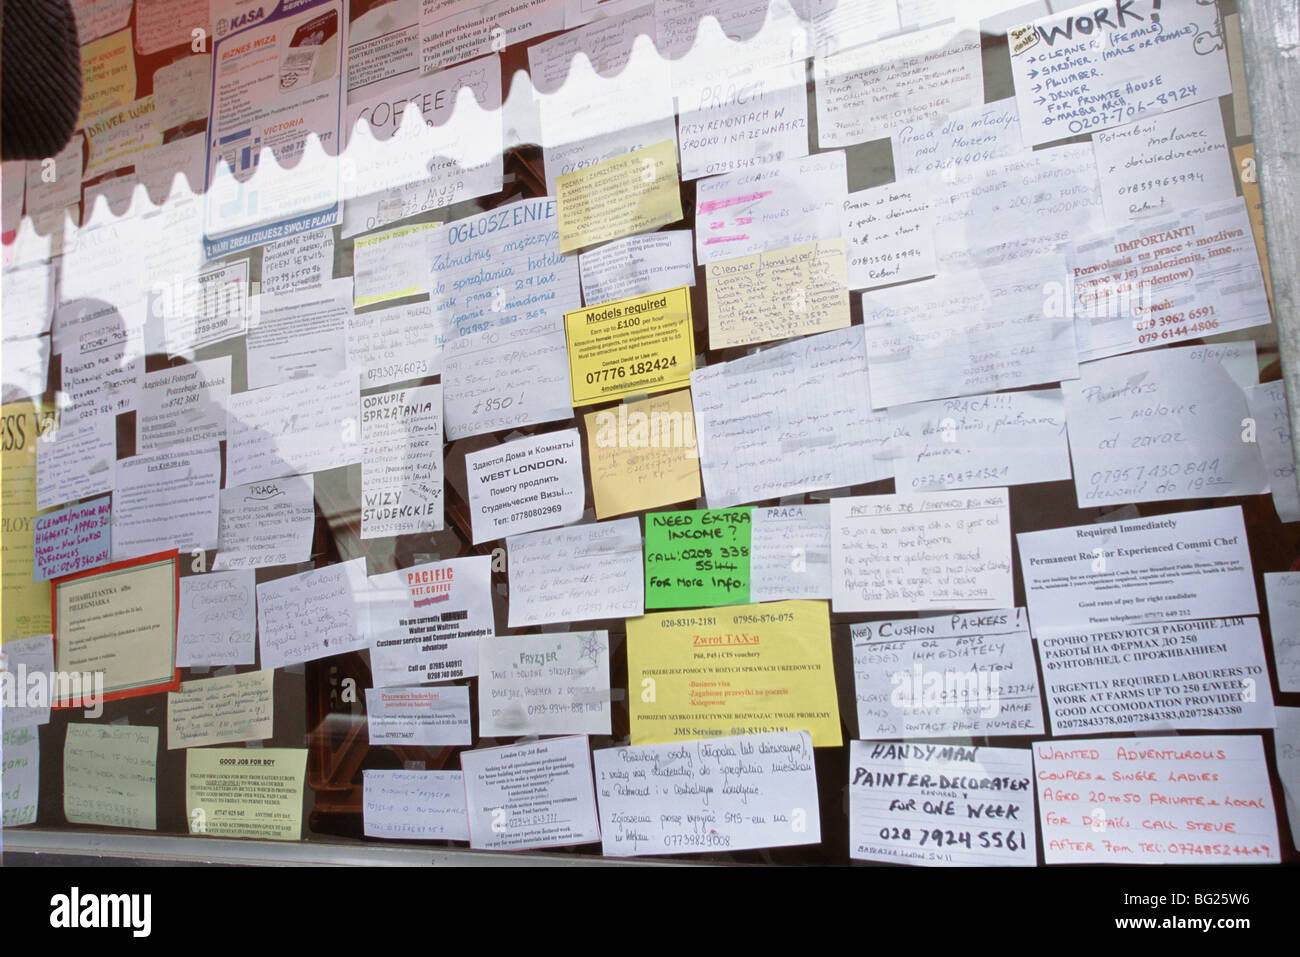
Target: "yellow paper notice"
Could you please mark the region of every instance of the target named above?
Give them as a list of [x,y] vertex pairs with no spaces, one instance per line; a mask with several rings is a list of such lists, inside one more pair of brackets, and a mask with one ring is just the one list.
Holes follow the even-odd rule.
[[631,693],[631,744],[667,743],[687,739],[799,730],[810,731],[814,746],[839,746],[842,742],[832,658],[828,605],[822,601],[786,601],[761,604],[721,607],[697,611],[656,613],[627,621],[628,670]]
[[132,44],[131,31],[129,27],[80,47],[83,83],[83,96],[77,128],[85,128],[88,120],[110,109],[127,105],[134,100],[137,82]]
[[280,840],[299,840],[302,828],[302,800],[307,754],[306,749],[199,748],[187,750],[186,804],[190,833],[223,837],[243,837]]
[[1262,212],[1262,203],[1256,170],[1255,148],[1253,143],[1246,143],[1233,148],[1234,160],[1251,224],[1263,279],[1270,305],[1273,299],[1265,233]]
[[710,347],[716,349],[844,328],[851,324],[845,245],[843,238],[801,245],[706,265]]
[[701,486],[690,390],[684,390],[585,415],[595,511],[598,519],[700,498]]
[[629,394],[657,392],[688,384],[694,360],[693,332],[688,287],[683,287],[625,299],[565,313],[565,321],[572,385],[572,403],[575,407],[615,399]]
[[9,639],[51,633],[49,581],[33,582],[33,522],[38,513],[36,506],[36,452],[38,435],[57,426],[58,416],[55,409],[30,402],[17,402],[4,405],[0,411],[0,603],[0,643]]
[[63,771],[64,813],[70,823],[156,830],[156,769],[159,731],[156,727],[69,723],[65,740]]
[[673,141],[667,140],[558,177],[556,181],[558,226],[560,251],[564,253],[637,233],[652,231],[683,218],[680,200],[676,149]]

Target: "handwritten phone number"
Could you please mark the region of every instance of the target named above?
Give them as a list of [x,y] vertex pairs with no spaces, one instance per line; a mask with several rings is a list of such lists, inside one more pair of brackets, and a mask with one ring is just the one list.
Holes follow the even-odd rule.
[[882,841],[916,841],[919,846],[962,846],[971,851],[977,846],[981,849],[999,849],[1015,852],[1023,850],[1028,846],[1024,833],[1020,831],[980,831],[972,837],[972,832],[940,829],[918,829],[891,827],[880,828],[879,835]]
[[585,377],[588,384],[618,380],[673,368],[677,365],[677,356],[670,356],[629,363],[625,365],[588,372]]
[[[1139,102],[1081,117],[1071,118],[1067,126],[1071,133],[1079,133],[1105,126],[1118,125],[1156,108],[1168,106],[1196,96],[1198,88],[1193,83],[1170,92],[1157,94],[1150,100]],[[1067,116],[1047,117],[1047,123],[1066,119]]]

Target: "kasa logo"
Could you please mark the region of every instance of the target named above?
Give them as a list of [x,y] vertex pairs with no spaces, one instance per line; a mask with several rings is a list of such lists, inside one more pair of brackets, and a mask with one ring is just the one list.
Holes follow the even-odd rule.
[[149,937],[151,930],[151,894],[81,894],[78,887],[73,886],[69,894],[54,895],[51,899],[50,925],[54,928],[128,928],[136,938]]
[[223,36],[231,30],[237,30],[261,20],[264,16],[264,10],[261,6],[235,15],[228,20],[221,18],[217,21],[216,30],[218,36]]

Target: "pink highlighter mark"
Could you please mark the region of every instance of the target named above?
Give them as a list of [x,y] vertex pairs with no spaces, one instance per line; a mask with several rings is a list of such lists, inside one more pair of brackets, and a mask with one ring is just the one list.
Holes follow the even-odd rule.
[[755,201],[773,195],[771,190],[762,191],[703,203],[697,209],[697,215],[706,213],[744,203]]
[[748,240],[750,237],[745,233],[740,235],[730,236],[710,237],[705,240],[705,245],[712,245],[714,244]]

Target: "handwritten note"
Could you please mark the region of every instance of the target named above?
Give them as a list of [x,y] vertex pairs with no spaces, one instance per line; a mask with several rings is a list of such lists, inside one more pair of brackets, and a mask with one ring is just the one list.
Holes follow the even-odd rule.
[[1283,383],[1275,381],[1245,388],[1248,409],[1256,429],[1256,437],[1270,487],[1273,503],[1280,520],[1284,522],[1300,522],[1300,489],[1297,485],[1292,432]]
[[1097,628],[1217,616],[1258,614],[1258,605],[1241,507],[1235,506],[1147,518],[1017,533],[1017,543],[1033,631],[1036,638]]
[[1036,742],[1033,751],[1045,863],[1205,864],[1278,862],[1280,858],[1276,817],[1261,739],[1256,736],[1181,736]]
[[610,734],[611,723],[609,656],[609,639],[606,630],[483,638],[479,646],[480,673],[479,702],[480,734],[491,737],[506,737],[530,734]]
[[366,389],[439,374],[442,370],[442,353],[448,334],[443,318],[435,310],[431,301],[427,299],[384,308],[355,311],[346,319],[347,365],[360,369],[362,389]]
[[363,825],[365,836],[390,839],[469,841],[469,829],[465,801],[465,790],[462,771],[367,770],[363,771]]
[[260,293],[282,294],[319,287],[332,279],[335,250],[332,228],[308,232],[266,244],[263,248],[260,283]]
[[257,584],[257,614],[261,667],[270,669],[314,660],[366,647],[368,638],[367,580],[365,574],[365,557]]
[[579,258],[582,292],[584,301],[588,306],[652,293],[676,287],[695,285],[695,273],[691,230],[674,230],[626,237],[584,252]]
[[927,191],[920,182],[901,181],[850,194],[843,205],[844,227],[847,255],[847,275],[849,288],[861,289],[913,280],[933,275],[937,271],[933,222]]
[[1272,641],[1273,657],[1277,673],[1279,690],[1286,693],[1300,692],[1300,573],[1287,572],[1283,573],[1265,573],[1264,577],[1268,614],[1269,629]]
[[266,481],[223,489],[220,493],[218,552],[213,566],[215,570],[251,568],[298,563],[309,559],[315,523],[314,494],[314,476],[307,475]]
[[1123,503],[1260,494],[1268,490],[1269,484],[1257,444],[1242,441],[1243,420],[1248,416],[1244,394],[1215,356],[1200,347],[1191,346],[1125,355],[1080,365],[1079,379],[1062,383],[1079,507]]
[[577,428],[514,441],[468,454],[465,456],[474,544],[549,527],[572,524],[581,519],[585,494],[580,441]]
[[826,602],[790,601],[757,605],[738,605],[686,613],[662,611],[627,621],[629,687],[642,690],[631,696],[631,742],[635,745],[735,735],[808,730],[815,746],[840,747],[841,731],[831,652],[829,617]]
[[435,531],[443,528],[443,412],[442,385],[436,384],[363,396],[361,400],[363,442],[361,532],[362,539]]
[[72,722],[68,724],[63,755],[63,809],[68,822],[76,824],[156,830],[156,797],[158,728],[123,725],[97,725]]
[[1059,388],[994,394],[892,407],[889,411],[895,453],[896,486],[903,491],[976,488],[994,485],[1015,485],[1071,479],[1064,399]]
[[[783,344],[730,362],[711,365],[692,374],[692,389],[704,483],[710,507],[722,507],[811,491],[872,482],[892,475],[887,414],[869,412],[873,403],[868,384],[862,328],[852,327]],[[818,388],[825,381],[836,381],[835,390]]]
[[470,723],[469,689],[463,685],[428,688],[366,688],[366,717],[370,745],[419,746],[438,747],[450,745],[471,745],[473,740]]
[[443,382],[447,440],[570,418],[573,412],[566,386],[569,379],[568,353],[562,319],[542,319],[466,335],[448,341],[445,346]]
[[[51,711],[51,696],[56,693],[42,682],[30,680],[34,674],[48,675],[54,672],[53,635],[48,634],[19,638],[12,638],[0,646],[3,662],[0,675],[7,673],[6,685],[0,697],[0,721],[6,731],[21,728],[35,728],[49,723]],[[19,689],[25,692],[20,698]]]
[[185,551],[215,549],[218,543],[218,510],[221,470],[220,448],[216,442],[176,446],[123,459],[116,462],[112,515],[112,552],[115,560],[133,558],[175,548]]
[[479,849],[511,850],[592,843],[601,839],[587,737],[576,736],[549,739],[529,744],[465,751],[460,756],[465,782],[471,847]]
[[839,151],[777,162],[700,181],[696,191],[696,247],[698,264],[705,265],[728,259],[840,237],[842,233],[841,210],[847,195],[847,172],[845,154]]
[[65,575],[108,562],[110,557],[110,499],[106,496],[81,504],[71,505],[52,513],[35,517],[32,521],[34,552],[33,580],[38,582]]
[[682,219],[675,144],[671,139],[557,177],[556,183],[560,251],[565,253],[632,234],[649,232]]
[[0,827],[15,827],[36,822],[39,799],[40,735],[31,727],[12,727],[0,733]]
[[591,413],[584,416],[593,497],[597,519],[700,498],[701,491],[697,444],[690,390],[683,390]]
[[651,513],[646,516],[646,608],[682,608],[743,603],[749,600],[750,532],[750,509],[700,510]]
[[981,103],[984,95],[980,35],[977,31],[949,23],[848,49],[842,53],[814,58],[819,145],[824,149],[847,146],[889,136],[903,126],[924,122]]
[[751,572],[750,599],[754,603],[790,599],[829,599],[832,595],[830,505],[790,505],[752,509],[750,568]]
[[1116,126],[1126,121],[1231,93],[1231,83],[1222,40],[1212,33],[1213,17],[1206,19],[1204,6],[1193,0],[1137,0],[1104,5],[1081,6],[1048,15],[1007,31],[1016,95],[1028,146]]
[[1037,860],[1030,752],[1018,749],[854,741],[850,743],[849,772],[850,858],[927,866],[1034,866]]
[[396,299],[422,295],[425,291],[418,278],[421,271],[426,268],[429,231],[439,229],[441,223],[421,223],[398,227],[355,238],[353,245],[353,306],[358,308]]
[[1013,98],[986,103],[981,103],[937,117],[901,126],[892,133],[892,153],[896,179],[930,173],[938,173],[1022,151],[1022,144],[1018,112]]
[[182,682],[179,690],[167,694],[168,750],[226,743],[268,739],[273,736],[273,670],[267,670]]
[[602,749],[593,753],[601,818],[603,852],[609,856],[713,852],[819,843],[821,838],[817,787],[811,736],[803,730],[678,743]]
[[226,439],[227,410],[231,389],[231,357],[224,356],[143,374],[136,416],[136,447],[138,451],[163,448],[171,445]]
[[577,621],[638,616],[644,612],[644,589],[641,534],[639,521],[635,517],[514,536],[506,540],[509,563],[509,627],[518,628],[558,621]]
[[885,496],[838,498],[831,500],[833,603],[836,612],[942,609],[1008,608],[1014,606],[1011,569],[1010,517],[1006,488],[967,493],[931,492]]
[[177,640],[177,667],[244,665],[254,663],[256,650],[255,577],[252,568],[187,576],[179,580],[179,610]]

